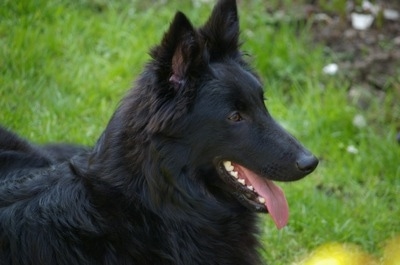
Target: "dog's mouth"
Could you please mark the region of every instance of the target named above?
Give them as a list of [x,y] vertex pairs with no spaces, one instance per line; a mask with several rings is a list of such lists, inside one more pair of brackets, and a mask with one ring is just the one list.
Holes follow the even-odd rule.
[[270,180],[260,176],[245,167],[230,161],[223,161],[219,163],[218,170],[223,180],[233,188],[233,193],[242,204],[249,209],[261,212],[269,212],[278,229],[283,228],[287,224],[289,215],[288,204],[282,189],[276,185]]

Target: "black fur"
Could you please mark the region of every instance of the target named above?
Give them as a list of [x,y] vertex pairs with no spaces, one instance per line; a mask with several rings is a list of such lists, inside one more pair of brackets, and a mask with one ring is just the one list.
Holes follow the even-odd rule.
[[34,168],[44,168],[57,163],[66,161],[75,155],[82,152],[88,151],[88,148],[82,146],[66,144],[49,144],[42,146],[35,146],[22,139],[13,133],[0,126],[0,179],[7,176],[11,172],[18,170]]
[[293,138],[274,122],[264,106],[262,87],[257,77],[244,60],[239,49],[239,27],[235,0],[220,0],[208,21],[202,28],[194,28],[184,14],[178,12],[159,46],[151,50],[152,58],[134,87],[122,101],[94,148],[90,150],[81,147],[57,146],[35,147],[6,130],[0,130],[0,264],[30,264],[225,264],[259,264],[256,222],[256,212],[268,210],[245,196],[224,169],[221,162],[229,160],[256,173],[260,179],[287,181],[299,179],[314,170],[318,161]]

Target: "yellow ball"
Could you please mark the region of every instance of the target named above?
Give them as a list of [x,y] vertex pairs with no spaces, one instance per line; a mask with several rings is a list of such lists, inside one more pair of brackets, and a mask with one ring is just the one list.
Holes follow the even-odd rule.
[[357,246],[346,244],[332,243],[328,243],[317,248],[310,257],[301,264],[304,265],[377,265],[376,261],[369,255],[361,251]]
[[382,265],[400,265],[400,236],[398,236],[388,241],[387,242],[383,250],[383,260]]

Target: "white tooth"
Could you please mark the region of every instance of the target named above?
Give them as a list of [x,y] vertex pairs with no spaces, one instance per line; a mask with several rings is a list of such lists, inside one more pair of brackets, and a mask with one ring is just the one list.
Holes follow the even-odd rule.
[[238,179],[238,182],[242,184],[243,185],[245,185],[245,180],[243,179]]
[[225,168],[228,168],[232,166],[231,161],[224,161],[223,164]]
[[248,188],[248,189],[253,191],[254,190],[253,186],[250,185],[246,187]]
[[261,203],[265,203],[265,198],[261,197],[258,197],[258,201]]
[[233,170],[234,168],[232,165],[231,161],[224,161],[223,164],[225,168],[228,172]]
[[237,179],[238,177],[238,172],[234,171],[230,171],[229,174]]

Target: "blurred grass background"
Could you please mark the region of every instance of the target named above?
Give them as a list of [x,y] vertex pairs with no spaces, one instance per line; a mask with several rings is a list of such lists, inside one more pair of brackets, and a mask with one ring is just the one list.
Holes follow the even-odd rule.
[[[381,243],[400,233],[400,147],[395,141],[400,112],[397,95],[388,88],[385,101],[374,100],[368,110],[360,110],[348,101],[348,82],[339,76],[325,76],[321,70],[331,59],[323,46],[312,43],[308,25],[300,28],[288,22],[275,26],[265,10],[280,1],[241,1],[239,7],[243,44],[243,49],[251,55],[250,60],[264,81],[268,107],[274,117],[278,120],[322,160],[317,171],[302,181],[280,185],[286,192],[291,211],[290,225],[278,232],[268,217],[263,215],[260,222],[262,247],[260,251],[269,264],[294,264],[319,245],[331,241],[355,243],[379,258]],[[0,123],[30,140],[39,143],[60,141],[92,145],[103,130],[121,98],[130,87],[148,59],[149,48],[159,42],[176,10],[184,11],[196,25],[204,23],[215,1],[157,1],[121,0],[117,1],[95,0],[52,1],[4,0],[0,4]],[[353,125],[353,118],[360,113],[366,118],[367,126],[360,128]],[[279,2],[291,8],[292,1]]]

